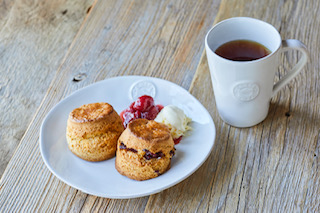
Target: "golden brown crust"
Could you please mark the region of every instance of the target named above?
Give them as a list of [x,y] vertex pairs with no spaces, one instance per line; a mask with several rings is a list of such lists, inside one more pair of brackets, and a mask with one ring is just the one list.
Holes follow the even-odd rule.
[[94,103],[82,105],[81,107],[75,109],[70,113],[69,118],[71,120],[74,122],[82,123],[86,122],[95,121],[106,118],[106,117],[114,111],[112,106],[110,104],[102,102],[98,102],[100,103]]
[[154,143],[158,141],[167,140],[170,136],[170,131],[166,125],[156,122],[152,120],[140,119],[136,119],[135,122],[128,123],[128,127],[132,134],[133,134],[137,137],[141,138],[151,143]]
[[112,106],[106,103],[94,103],[92,104],[87,104],[73,110],[70,114],[67,123],[67,140],[69,149],[76,155],[84,160],[93,161],[99,161],[108,159],[115,156],[117,141],[123,130],[124,130],[121,119]]
[[[122,140],[126,141],[126,145],[131,148],[138,149],[142,147],[154,153],[162,150],[169,145],[171,147],[174,143],[170,135],[170,131],[166,125],[157,122],[152,120],[140,119],[136,119],[128,124],[127,130],[126,134],[122,134]],[[172,143],[168,142],[172,140]]]
[[115,166],[119,173],[135,180],[145,180],[157,177],[165,172],[169,169],[174,150],[174,143],[169,130],[165,125],[156,122],[143,119],[136,119],[130,123],[125,131],[121,135],[118,141]]
[[[171,159],[152,159],[148,161],[140,157],[141,158],[137,157],[140,155],[130,153],[130,151],[126,151],[122,150],[118,151],[117,149],[117,153],[115,165],[116,170],[122,175],[127,176],[128,178],[140,181],[151,179],[157,177],[165,172],[170,169]],[[117,157],[120,156],[122,157]]]

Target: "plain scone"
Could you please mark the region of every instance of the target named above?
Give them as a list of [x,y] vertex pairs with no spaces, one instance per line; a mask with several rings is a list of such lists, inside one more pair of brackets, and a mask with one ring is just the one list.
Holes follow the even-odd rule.
[[73,110],[69,115],[67,123],[67,133],[66,135],[69,149],[77,156],[88,161],[102,161],[114,157],[115,155],[117,145],[117,141],[124,129],[122,122],[120,117],[110,104],[106,103],[90,103],[92,104],[87,104]]
[[116,168],[119,173],[132,179],[141,181],[157,177],[165,172],[170,168],[171,160],[175,152],[174,143],[170,131],[166,125],[151,120],[141,119],[137,119],[130,122],[125,130],[120,136],[118,141],[115,165]]

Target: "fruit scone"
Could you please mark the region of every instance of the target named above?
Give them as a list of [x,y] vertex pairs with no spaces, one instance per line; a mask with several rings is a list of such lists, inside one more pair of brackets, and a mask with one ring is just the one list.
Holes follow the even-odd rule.
[[77,156],[88,161],[100,161],[108,159],[115,156],[117,141],[124,129],[120,117],[110,104],[101,102],[103,103],[95,103],[87,104],[73,110],[69,115],[67,123],[67,133],[66,135],[69,149]]
[[170,168],[171,160],[175,152],[174,143],[169,128],[165,125],[152,120],[142,119],[135,119],[129,123],[127,127],[118,140],[115,165],[116,168],[119,173],[128,177],[139,181],[154,178],[164,173]]

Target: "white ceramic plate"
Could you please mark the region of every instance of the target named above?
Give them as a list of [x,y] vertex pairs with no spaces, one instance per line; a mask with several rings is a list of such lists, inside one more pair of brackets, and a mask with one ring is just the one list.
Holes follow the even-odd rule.
[[[160,79],[140,76],[125,76],[107,79],[78,90],[57,104],[48,114],[44,120],[40,132],[40,148],[41,154],[46,165],[54,175],[67,184],[86,193],[102,197],[113,198],[132,198],[144,196],[156,193],[168,188],[180,182],[189,176],[201,166],[210,154],[215,140],[215,127],[212,118],[200,102],[187,91],[174,83]],[[191,125],[193,130],[188,133],[176,147],[176,153],[171,162],[171,167],[167,172],[156,178],[144,181],[135,181],[119,174],[115,168],[115,158],[100,162],[88,162],[77,157],[69,151],[65,137],[68,115],[73,109],[85,104],[97,102],[107,102],[113,106],[115,110],[119,113],[126,108],[139,96],[144,94],[148,94],[153,96],[156,104],[161,104],[165,106],[169,104],[173,104],[184,110],[185,114],[193,119]]]

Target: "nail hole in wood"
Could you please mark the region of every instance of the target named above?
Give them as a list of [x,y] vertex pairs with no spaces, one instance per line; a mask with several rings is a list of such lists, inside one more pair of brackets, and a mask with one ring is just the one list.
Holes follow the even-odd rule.
[[78,75],[74,76],[73,80],[74,82],[78,82],[83,80],[88,76],[84,73],[79,73],[81,74],[76,74]]
[[291,113],[290,112],[286,112],[285,115],[286,117],[290,117],[291,115]]
[[89,13],[92,7],[91,5],[87,10],[87,13]]
[[69,11],[67,9],[61,12],[62,14],[63,15],[64,15]]

